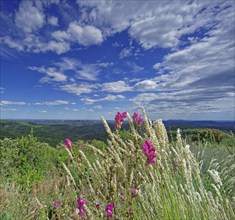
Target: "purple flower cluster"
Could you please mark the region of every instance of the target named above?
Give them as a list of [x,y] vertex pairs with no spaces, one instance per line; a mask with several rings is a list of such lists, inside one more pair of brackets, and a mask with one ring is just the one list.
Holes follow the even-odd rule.
[[138,115],[137,111],[136,113],[135,111],[132,117],[133,118],[133,122],[139,127],[140,127],[143,121],[143,116],[142,115]]
[[59,201],[54,201],[53,205],[55,206],[53,207],[59,208],[61,206],[61,202]]
[[113,216],[113,214],[114,202],[112,202],[107,205],[105,211],[106,209],[106,216],[112,218]]
[[156,157],[157,157],[155,153],[155,149],[156,148],[152,147],[152,143],[148,140],[146,140],[144,146],[143,144],[142,149],[147,158],[147,164],[150,165],[148,164],[152,164],[156,163]]
[[86,205],[85,201],[80,197],[77,199],[77,204],[78,206],[77,207],[79,211],[78,214],[79,215],[83,218],[85,217],[86,211],[85,209]]
[[128,117],[127,116],[127,112],[123,112],[123,113],[118,112],[115,117],[115,126],[114,124],[115,128],[116,129],[120,129],[122,124],[123,124],[124,120],[124,118]]
[[65,146],[69,151],[72,145],[72,143],[70,139],[68,138],[66,138],[64,144],[65,142]]

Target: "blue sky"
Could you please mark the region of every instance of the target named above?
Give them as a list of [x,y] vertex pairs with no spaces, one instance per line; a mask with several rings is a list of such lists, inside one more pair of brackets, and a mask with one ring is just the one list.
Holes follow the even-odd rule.
[[214,0],[144,1],[103,1],[27,0],[1,0],[0,20],[1,24],[0,42],[1,66],[1,83],[0,87],[1,99],[1,118],[22,119],[99,119],[101,114],[107,119],[113,119],[118,110],[131,112],[140,110],[140,106],[144,106],[150,119],[223,120],[234,120],[235,50],[235,26],[234,1],[227,0],[221,1]]

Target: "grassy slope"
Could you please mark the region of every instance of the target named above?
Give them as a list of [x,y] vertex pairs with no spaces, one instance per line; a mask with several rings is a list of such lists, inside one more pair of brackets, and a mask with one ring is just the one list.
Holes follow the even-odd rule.
[[[19,172],[19,166],[22,170],[17,174],[12,175],[13,180],[19,180],[23,171],[25,179],[17,184],[6,183],[7,175],[2,181],[0,193],[0,204],[1,217],[7,219],[44,219],[57,215],[61,216],[71,216],[76,206],[76,197],[81,196],[85,199],[90,210],[88,218],[102,219],[105,207],[112,198],[116,203],[115,215],[120,217],[127,215],[131,219],[220,219],[225,216],[235,217],[231,210],[234,189],[231,180],[231,169],[234,159],[230,151],[234,152],[234,148],[226,142],[219,144],[206,141],[193,143],[190,148],[202,167],[200,177],[196,177],[196,171],[190,171],[189,167],[193,168],[195,164],[191,154],[184,150],[186,143],[179,141],[168,144],[162,139],[164,131],[157,132],[158,140],[162,140],[156,151],[161,156],[162,170],[158,160],[158,166],[146,167],[145,158],[139,148],[147,136],[156,144],[153,134],[145,130],[146,134],[135,141],[135,136],[133,132],[129,133],[121,132],[120,136],[112,134],[113,140],[108,146],[102,141],[93,141],[94,149],[89,147],[84,141],[74,142],[73,147],[73,153],[76,163],[72,164],[63,146],[58,146],[48,155],[49,150],[48,145],[42,144],[31,136],[15,140],[5,140],[0,142],[6,159],[2,171],[15,167],[12,172]],[[219,192],[222,196],[222,200],[217,202],[223,209],[212,206],[218,196],[211,184],[215,184],[208,173],[209,170],[217,169],[221,174],[223,184]],[[129,190],[131,186],[130,180],[126,181],[131,175],[131,170],[134,170],[134,184],[142,194],[134,199],[130,199]],[[206,193],[200,191],[199,196],[205,196],[205,200],[200,201],[194,197],[194,193],[199,191],[201,179],[205,190],[212,193],[212,201],[208,201]],[[54,200],[60,200],[63,204],[60,209],[56,210],[52,206]],[[14,160],[13,156],[20,154],[20,162],[25,166],[15,164],[17,156]],[[191,177],[186,174],[192,172],[193,189],[189,188]],[[78,185],[74,187],[68,172],[72,175]],[[68,171],[64,170],[59,161],[63,161],[67,165]],[[133,163],[135,156],[136,151],[139,159],[138,164]],[[32,178],[33,173],[35,180],[28,184],[27,178]],[[94,163],[97,159],[103,166],[97,167]],[[134,141],[137,151],[128,144]],[[53,163],[49,166],[43,164],[53,159]],[[98,151],[93,149],[101,150],[106,156],[103,158]],[[131,154],[126,154],[119,149],[127,149]],[[39,170],[43,171],[41,178],[37,179]],[[138,176],[134,168],[142,172],[141,176]],[[228,208],[225,203],[226,198],[231,203]],[[101,210],[94,208],[98,202]],[[33,161],[31,155],[39,155]],[[182,160],[186,160],[186,167],[183,166]],[[173,147],[178,154],[174,154]],[[12,166],[7,163],[11,160]],[[123,169],[128,171],[125,175]],[[53,164],[58,167],[53,169]],[[180,188],[181,184],[185,193]],[[27,124],[20,124],[27,127]],[[224,210],[225,214],[219,210]],[[34,151],[39,149],[43,151]],[[3,157],[1,153],[1,162]],[[210,161],[215,158],[214,162]]]

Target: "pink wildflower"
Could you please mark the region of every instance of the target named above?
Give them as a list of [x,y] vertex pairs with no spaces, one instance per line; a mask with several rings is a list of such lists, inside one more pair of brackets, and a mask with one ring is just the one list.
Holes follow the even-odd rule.
[[68,138],[66,138],[64,144],[65,142],[65,147],[70,150],[70,149],[72,145],[72,143],[70,139]]
[[122,113],[118,112],[115,117],[115,129],[120,129],[122,124],[123,124],[124,120],[124,118],[128,117],[127,116],[127,113],[125,112]]
[[139,127],[140,127],[143,121],[143,116],[142,115],[138,115],[137,111],[136,113],[135,111],[132,117],[133,118],[133,122]]
[[142,149],[147,158],[147,165],[156,163],[156,157],[157,157],[155,153],[155,149],[156,150],[153,146],[152,148],[152,143],[148,140],[146,140],[144,146],[143,144]]
[[137,196],[137,192],[135,188],[132,187],[130,190],[131,194],[132,197],[136,197]]
[[147,164],[150,165],[148,164],[152,164],[156,163],[156,159],[155,148],[154,151],[150,151],[150,152],[147,157]]
[[85,208],[86,204],[84,200],[80,197],[77,199],[78,210],[79,210],[78,214],[83,218],[85,217],[86,212]]
[[53,205],[55,206],[53,207],[59,208],[61,206],[61,202],[59,201],[54,201]]
[[150,151],[154,149],[153,147],[152,149],[152,143],[148,140],[146,140],[145,143],[146,144],[142,146],[142,148],[144,152],[145,155],[148,155]]
[[112,219],[113,215],[114,202],[112,202],[108,204],[105,210],[106,210],[106,215],[107,217],[111,217]]

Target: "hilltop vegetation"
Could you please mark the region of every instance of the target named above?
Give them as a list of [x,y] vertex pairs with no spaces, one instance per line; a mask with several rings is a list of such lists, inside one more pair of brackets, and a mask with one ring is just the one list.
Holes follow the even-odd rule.
[[[11,138],[15,138],[27,135],[33,128],[34,135],[39,141],[47,143],[54,147],[61,142],[62,138],[69,136],[73,140],[78,140],[78,139],[86,141],[95,139],[105,141],[108,137],[106,132],[101,122],[99,121],[85,120],[63,121],[38,120],[32,121],[20,121],[4,120],[0,120],[0,140],[6,137]],[[211,138],[217,142],[221,141],[225,136],[229,136],[226,133],[230,131],[235,132],[234,122],[211,122],[213,121],[204,122],[194,121],[196,122],[184,121],[166,121],[165,123],[169,136],[175,136],[176,130],[179,128],[183,130],[183,134],[184,138],[193,138],[191,139],[197,142],[198,138],[207,140]],[[125,122],[122,126],[124,130],[129,131],[129,125]],[[107,121],[113,131],[114,128],[114,121]]]
[[[107,141],[95,140],[85,141],[74,138],[71,143],[69,138],[64,145],[61,140],[53,147],[46,143],[39,140],[32,132],[22,137],[16,138],[5,138],[0,141],[0,219],[85,219],[194,219],[235,219],[234,211],[235,207],[234,160],[235,149],[234,144],[235,140],[234,135],[216,130],[186,130],[182,133],[173,131],[168,135],[161,121],[152,123],[148,121],[143,111],[143,120],[134,121],[127,115],[123,113],[116,118],[115,127],[112,132],[103,118],[103,125],[107,134]],[[122,120],[129,120],[129,129],[124,130]]]

